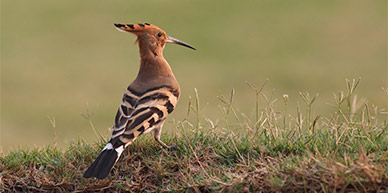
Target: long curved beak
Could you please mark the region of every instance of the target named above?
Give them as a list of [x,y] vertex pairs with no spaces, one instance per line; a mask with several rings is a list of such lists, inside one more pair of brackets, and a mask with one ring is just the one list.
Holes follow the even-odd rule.
[[167,43],[172,43],[176,44],[190,48],[194,50],[195,50],[197,49],[192,46],[188,44],[187,43],[177,39],[170,36],[168,36],[166,40]]

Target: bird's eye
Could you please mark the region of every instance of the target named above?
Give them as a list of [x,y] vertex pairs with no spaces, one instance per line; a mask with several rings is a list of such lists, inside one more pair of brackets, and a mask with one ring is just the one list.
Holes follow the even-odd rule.
[[163,36],[161,35],[163,34],[159,32],[157,35],[159,37]]

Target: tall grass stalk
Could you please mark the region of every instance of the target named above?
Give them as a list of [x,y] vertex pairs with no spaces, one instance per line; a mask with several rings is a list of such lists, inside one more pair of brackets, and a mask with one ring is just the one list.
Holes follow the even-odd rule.
[[[248,84],[255,93],[255,113],[252,117],[234,110],[233,103],[237,99],[233,89],[228,97],[219,95],[222,116],[218,119],[225,120],[225,124],[219,124],[219,120],[211,120],[205,116],[200,106],[198,90],[194,89],[195,99],[194,106],[190,99],[186,119],[177,123],[176,135],[171,136],[163,135],[162,140],[177,144],[176,151],[167,151],[158,147],[150,136],[143,136],[130,146],[111,172],[107,180],[83,179],[81,174],[92,162],[104,146],[105,141],[101,140],[94,144],[87,144],[81,140],[75,141],[65,152],[51,146],[27,150],[16,150],[0,156],[0,189],[10,192],[61,192],[88,192],[93,191],[118,192],[122,191],[135,192],[340,192],[387,192],[388,182],[388,125],[387,120],[379,120],[380,115],[385,111],[365,102],[357,102],[355,91],[358,81],[349,81],[347,95],[340,92],[334,96],[337,108],[331,116],[323,117],[315,115],[313,105],[318,95],[312,97],[307,93],[301,93],[301,99],[308,109],[302,112],[298,102],[296,117],[288,114],[288,98],[283,95],[285,106],[284,113],[277,109],[277,101],[273,91],[268,97],[262,90]],[[195,113],[194,121],[189,120],[191,111]],[[239,121],[238,125],[230,124],[230,120]],[[259,100],[265,101],[258,109]],[[345,100],[347,107],[343,108]]]

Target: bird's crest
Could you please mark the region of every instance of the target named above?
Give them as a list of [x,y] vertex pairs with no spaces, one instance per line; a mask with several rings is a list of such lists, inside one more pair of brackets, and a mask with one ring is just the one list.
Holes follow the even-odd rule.
[[120,31],[131,32],[133,33],[146,31],[152,29],[157,29],[161,30],[159,28],[155,26],[148,23],[144,23],[144,24],[139,23],[137,24],[114,24],[116,28]]

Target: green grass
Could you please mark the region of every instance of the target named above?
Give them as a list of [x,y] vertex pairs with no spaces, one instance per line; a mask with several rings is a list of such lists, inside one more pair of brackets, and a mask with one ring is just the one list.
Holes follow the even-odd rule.
[[[325,117],[315,114],[313,105],[316,98],[306,93],[301,93],[302,102],[295,117],[289,114],[287,95],[281,101],[267,96],[262,89],[251,86],[257,97],[257,101],[252,101],[257,109],[254,118],[249,118],[244,114],[236,111],[234,105],[234,90],[227,96],[219,95],[223,117],[217,122],[201,116],[202,106],[197,93],[189,103],[186,118],[175,123],[177,127],[173,134],[161,136],[167,144],[177,143],[177,149],[172,151],[161,149],[150,136],[143,136],[127,149],[106,180],[83,179],[81,175],[105,145],[103,141],[93,144],[86,143],[82,140],[75,141],[65,150],[59,150],[55,145],[39,148],[14,150],[0,156],[0,189],[7,191],[57,192],[78,191],[98,191],[115,192],[120,191],[145,192],[260,192],[383,192],[388,190],[388,124],[386,119],[379,120],[379,114],[386,113],[364,101],[357,101],[355,90],[359,82],[358,80],[347,81],[347,91],[335,96],[337,103],[337,112]],[[275,107],[280,103],[284,103],[284,110]]]

